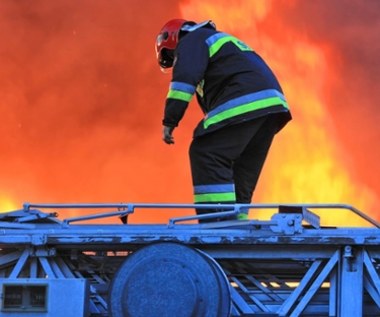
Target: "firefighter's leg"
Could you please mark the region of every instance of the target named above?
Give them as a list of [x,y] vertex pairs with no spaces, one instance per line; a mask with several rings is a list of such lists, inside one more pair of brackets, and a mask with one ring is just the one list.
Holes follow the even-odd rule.
[[[251,139],[252,134],[260,127],[260,122],[265,119],[257,119],[257,124],[253,124],[249,122],[224,128],[209,134],[194,139],[189,150],[194,190],[194,201],[198,204],[204,204],[223,203],[221,204],[235,203],[236,199],[233,169],[234,162],[244,150]],[[198,208],[196,214],[201,214],[213,212],[222,210],[213,210]],[[214,219],[209,221],[216,221]]]
[[268,116],[258,130],[253,134],[251,139],[242,153],[235,161],[233,169],[236,194],[236,201],[239,203],[251,203],[253,193],[255,189],[265,161],[273,139],[278,127],[276,116]]

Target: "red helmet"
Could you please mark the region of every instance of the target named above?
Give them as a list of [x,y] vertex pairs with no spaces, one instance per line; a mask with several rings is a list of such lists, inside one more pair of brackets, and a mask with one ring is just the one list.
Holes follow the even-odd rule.
[[182,19],[172,19],[165,24],[162,28],[157,37],[156,44],[156,50],[157,58],[159,65],[163,68],[169,68],[173,66],[173,61],[174,59],[173,52],[177,46],[179,39],[179,34],[182,26],[189,21]]

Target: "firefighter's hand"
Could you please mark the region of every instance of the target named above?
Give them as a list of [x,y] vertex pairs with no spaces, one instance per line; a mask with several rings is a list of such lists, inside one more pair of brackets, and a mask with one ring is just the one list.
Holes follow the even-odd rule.
[[163,141],[167,144],[174,144],[174,136],[173,138],[172,134],[174,130],[174,127],[170,127],[164,126],[163,129]]

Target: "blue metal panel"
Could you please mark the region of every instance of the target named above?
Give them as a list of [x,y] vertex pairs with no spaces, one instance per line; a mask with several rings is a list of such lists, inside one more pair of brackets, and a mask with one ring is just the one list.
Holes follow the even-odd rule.
[[[44,279],[34,278],[30,279],[20,278],[16,279],[8,278],[6,279],[0,279],[0,288],[2,300],[0,314],[1,317],[53,317],[60,317],[77,316],[86,317],[90,316],[90,312],[88,308],[89,298],[88,281],[85,279]],[[7,286],[21,286],[24,288],[36,286],[46,286],[46,307],[42,307],[29,299],[30,293],[25,293],[22,301],[23,305],[12,305],[6,306],[5,303],[7,295],[4,292]]]

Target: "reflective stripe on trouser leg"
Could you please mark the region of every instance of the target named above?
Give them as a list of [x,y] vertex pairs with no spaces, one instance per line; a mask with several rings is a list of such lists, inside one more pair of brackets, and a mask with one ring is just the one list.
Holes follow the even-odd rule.
[[209,185],[198,185],[194,186],[194,203],[210,203],[231,202],[235,202],[236,198],[234,184],[213,184]]
[[[209,204],[220,203],[227,204],[236,202],[236,197],[234,188],[234,184],[212,184],[210,185],[200,185],[194,186],[194,202],[199,205],[204,204]],[[213,209],[205,208],[197,208],[196,211],[198,215],[206,214],[231,210],[232,208],[227,209],[217,208]],[[200,220],[200,222],[206,222],[217,221],[222,220],[213,218]],[[228,217],[224,217],[223,220],[231,219],[235,219],[234,215]]]

